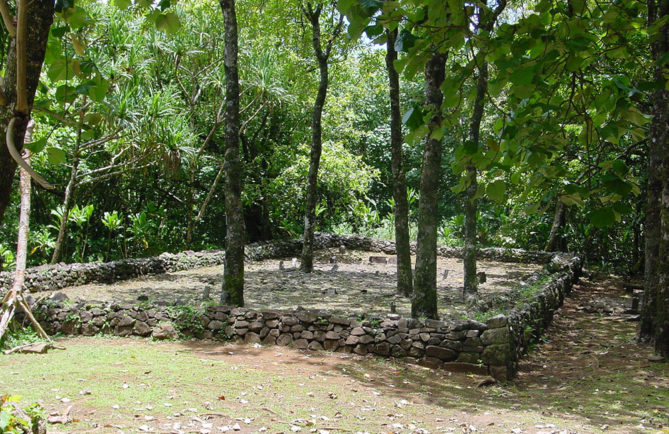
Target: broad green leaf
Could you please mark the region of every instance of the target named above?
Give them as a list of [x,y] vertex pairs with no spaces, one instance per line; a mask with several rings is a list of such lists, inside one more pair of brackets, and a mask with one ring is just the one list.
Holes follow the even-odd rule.
[[155,23],[157,29],[163,32],[171,34],[175,33],[181,28],[181,24],[177,15],[172,12],[165,14],[161,14],[157,15]]
[[54,82],[71,79],[73,75],[73,69],[71,63],[68,63],[65,58],[60,58],[53,61],[51,65],[47,74],[50,80]]
[[75,88],[71,86],[67,85],[61,85],[56,89],[55,96],[57,100],[60,104],[68,104],[74,101],[77,97],[77,93]]
[[651,117],[643,115],[637,108],[632,106],[622,112],[623,118],[627,120],[636,125],[640,126],[644,125],[649,122]]
[[97,76],[95,80],[95,85],[90,88],[88,93],[91,99],[96,102],[102,102],[106,95],[110,85],[109,81],[106,80],[99,76]]
[[603,208],[597,209],[589,213],[588,217],[590,221],[595,227],[602,228],[609,226],[615,223],[616,219],[616,216],[612,208]]
[[44,149],[47,144],[47,138],[45,137],[43,138],[23,145],[33,154],[36,154],[40,152]]
[[531,67],[527,67],[523,68],[520,68],[512,72],[509,77],[510,81],[515,85],[520,86],[526,86],[531,84],[534,76],[534,69]]
[[59,148],[53,147],[48,147],[47,150],[48,159],[51,164],[56,165],[63,164],[66,160],[66,155],[65,151]]
[[80,7],[75,7],[67,10],[63,13],[64,18],[69,25],[72,30],[77,30],[87,25],[92,23],[92,21],[86,10]]
[[122,9],[126,9],[131,6],[132,2],[131,0],[114,0],[114,4],[119,8]]
[[424,114],[420,108],[415,106],[408,109],[403,117],[402,122],[408,127],[412,130],[414,130],[423,125],[423,118]]
[[102,115],[98,113],[88,113],[84,118],[85,123],[92,126],[99,124],[102,120]]
[[585,205],[579,193],[575,192],[577,193],[568,194],[564,194],[559,196],[560,201],[566,205],[570,206],[575,205],[581,206]]
[[503,203],[505,201],[506,187],[506,183],[500,179],[489,184],[486,189],[487,196],[492,200],[499,203]]

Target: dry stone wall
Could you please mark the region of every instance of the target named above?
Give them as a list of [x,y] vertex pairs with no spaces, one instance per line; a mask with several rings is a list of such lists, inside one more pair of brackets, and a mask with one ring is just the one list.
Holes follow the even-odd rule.
[[[31,292],[50,291],[70,286],[94,283],[111,283],[144,275],[156,274],[224,264],[224,250],[213,250],[198,252],[188,251],[175,254],[165,253],[155,257],[119,260],[105,263],[84,263],[46,265],[30,268],[26,271],[25,288]],[[361,250],[391,254],[395,254],[395,243],[391,241],[353,235],[316,234],[315,241],[316,248],[334,248],[342,245],[349,249]],[[245,252],[247,259],[254,260],[294,256],[299,255],[301,248],[301,240],[277,240],[268,242],[253,243],[247,247]],[[554,254],[547,252],[500,248],[485,248],[479,250],[478,258],[506,262],[515,262],[545,264],[551,260]],[[462,249],[439,246],[439,254],[448,257],[462,258]],[[1,272],[0,277],[0,295],[11,285],[13,277],[12,272]]]
[[[518,370],[518,360],[540,336],[581,273],[582,260],[574,255],[486,248],[480,256],[498,260],[545,263],[551,277],[531,298],[524,300],[504,314],[496,315],[482,323],[471,319],[456,321],[418,320],[391,314],[381,318],[366,318],[333,316],[327,312],[302,310],[292,311],[257,310],[214,305],[201,309],[190,306],[160,307],[144,303],[123,305],[116,303],[93,305],[81,300],[71,301],[61,292],[39,302],[35,308],[36,316],[49,333],[93,335],[103,333],[124,336],[152,337],[156,339],[173,339],[181,336],[238,341],[254,344],[291,346],[307,350],[323,350],[403,358],[433,368],[448,368],[454,366],[484,367],[489,374],[502,381],[512,378]],[[103,264],[78,264],[40,268],[53,272],[44,280],[37,279],[37,269],[32,270],[34,290],[38,290],[45,281],[50,289],[91,281],[107,282],[143,274],[171,271],[223,263],[223,251],[194,253],[166,254],[156,258],[139,259]],[[348,248],[389,253],[394,252],[394,243],[357,236],[337,236],[320,234],[317,238],[319,248],[344,245]],[[300,241],[280,241],[253,245],[245,252],[250,259],[291,256],[300,252]],[[457,256],[458,250],[441,249],[442,253]],[[56,281],[65,275],[66,283]]]

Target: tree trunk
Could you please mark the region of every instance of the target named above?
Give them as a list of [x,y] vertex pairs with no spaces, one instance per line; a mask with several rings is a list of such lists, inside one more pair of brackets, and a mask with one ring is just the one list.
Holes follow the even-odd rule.
[[[468,177],[469,185],[466,191],[465,208],[465,242],[463,262],[464,272],[464,298],[469,301],[476,300],[478,291],[477,262],[477,210],[478,202],[476,195],[478,188],[476,167],[472,164],[468,164],[466,168],[466,176]],[[480,138],[480,126],[483,116],[488,83],[488,63],[482,59],[478,69],[476,93],[470,125],[469,139],[478,147]]]
[[398,31],[391,31],[387,31],[387,43],[386,64],[389,81],[391,146],[391,165],[393,180],[393,194],[395,205],[394,213],[395,219],[395,239],[397,259],[397,289],[399,293],[409,297],[413,290],[411,257],[409,231],[409,213],[406,186],[406,182],[403,164],[403,156],[402,147],[403,141],[401,120],[399,76],[394,66],[394,61],[398,58],[394,46]]
[[412,299],[412,317],[418,317],[437,318],[436,276],[438,207],[438,194],[441,164],[442,143],[441,139],[432,138],[432,132],[442,128],[441,106],[443,97],[440,87],[445,78],[445,66],[447,55],[443,53],[435,52],[427,63],[425,69],[426,106],[432,113],[432,117],[429,122],[429,131],[423,153],[420,187],[420,193],[418,223],[418,232],[416,256],[414,293]]
[[[669,177],[669,91],[664,87],[655,89],[653,97],[653,119],[650,126],[649,139],[651,150],[657,153],[657,162],[659,166],[657,173],[660,179],[661,191],[658,198],[659,231],[657,235],[658,241],[653,273],[655,278],[651,277],[650,296],[655,300],[648,303],[647,309],[653,305],[655,314],[652,323],[653,330],[652,337],[655,343],[655,352],[669,359]],[[654,63],[654,78],[656,83],[664,83],[663,66],[660,62],[669,53],[669,26],[666,22],[659,30],[657,37],[651,45],[651,52]],[[648,1],[649,26],[653,24],[658,20],[669,16],[669,0]]]
[[313,253],[315,217],[315,210],[318,200],[317,184],[322,146],[322,114],[326,99],[329,81],[328,68],[328,61],[331,44],[324,53],[321,44],[321,38],[320,17],[322,5],[320,5],[314,10],[309,2],[308,9],[303,9],[303,13],[308,17],[312,27],[312,44],[319,65],[320,77],[318,90],[313,109],[311,126],[312,134],[312,141],[310,155],[310,162],[307,180],[303,240],[303,247],[301,255],[301,270],[308,273],[313,272]]
[[[661,291],[661,279],[657,271],[665,266],[661,263],[668,259],[660,257],[660,245],[662,241],[662,236],[669,236],[667,233],[661,233],[664,228],[661,212],[661,201],[663,197],[663,189],[662,168],[667,149],[669,114],[667,108],[669,98],[667,89],[655,89],[653,96],[653,116],[649,132],[647,205],[645,227],[645,287],[642,301],[639,340],[646,341],[657,340],[660,328],[656,314],[664,312],[664,319],[668,318],[669,302],[662,306]],[[669,12],[669,0],[649,0],[647,4],[648,8],[648,27],[652,26],[658,18],[666,16]],[[667,32],[668,26],[664,25],[660,30],[660,35],[651,45],[651,57],[657,61],[668,51]],[[657,83],[664,82],[662,66],[654,66],[654,78]]]
[[69,216],[72,206],[73,199],[77,185],[78,166],[80,161],[80,157],[79,153],[81,142],[81,136],[84,118],[83,110],[80,114],[76,140],[73,152],[73,159],[70,171],[70,176],[65,191],[65,196],[63,202],[63,212],[58,234],[50,264],[56,264],[60,259],[67,232],[67,228]]
[[235,10],[235,0],[219,0],[224,16],[225,38],[225,46],[224,63],[226,78],[226,105],[224,117],[225,129],[225,202],[226,224],[226,240],[223,291],[221,297],[221,303],[228,301],[236,306],[244,306],[243,292],[244,286],[244,249],[245,231],[243,209],[241,198],[242,184],[242,169],[239,151],[239,131],[240,127],[239,112],[238,44],[236,15]]
[[557,197],[555,209],[554,218],[548,240],[544,250],[551,252],[559,251],[563,245],[563,228],[565,224],[566,210],[565,204]]
[[464,230],[464,239],[465,243],[463,251],[463,261],[464,281],[463,294],[464,298],[468,303],[476,300],[478,292],[477,261],[477,211],[478,201],[475,197],[478,188],[476,168],[472,165],[466,166],[466,174],[469,184],[466,190],[466,195],[464,207],[465,211]]
[[[41,72],[49,33],[53,18],[54,0],[33,0],[26,3],[28,16],[30,20],[26,44],[26,54],[27,58],[26,79],[27,100],[29,110],[26,116],[17,118],[14,134],[14,140],[16,148],[20,152],[22,148],[26,126]],[[2,219],[9,202],[16,167],[16,163],[9,154],[4,133],[10,121],[15,115],[17,72],[16,51],[15,38],[9,43],[9,49],[4,67],[5,75],[0,90],[4,97],[4,102],[0,107],[0,136],[0,221]]]
[[[17,308],[21,308],[30,319],[36,331],[44,338],[49,340],[48,336],[33,316],[31,310],[23,295],[28,248],[29,226],[31,202],[31,178],[27,171],[21,168],[20,173],[19,186],[21,195],[16,256],[16,265],[13,284],[9,291],[5,295],[0,304],[0,339],[4,335],[15,313]],[[25,135],[29,143],[31,141],[33,124],[30,121],[25,131]],[[30,153],[26,150],[24,153],[24,159],[29,165],[30,157]]]

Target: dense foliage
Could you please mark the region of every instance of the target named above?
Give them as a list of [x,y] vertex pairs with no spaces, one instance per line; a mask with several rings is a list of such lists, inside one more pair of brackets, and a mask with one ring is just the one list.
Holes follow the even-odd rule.
[[[394,237],[396,192],[393,188],[391,129],[386,66],[399,72],[410,235],[418,240],[415,301],[434,285],[434,241],[465,246],[475,267],[474,244],[581,251],[591,265],[611,266],[633,275],[645,270],[649,286],[650,267],[668,247],[660,234],[669,220],[660,202],[667,172],[667,1],[538,0],[533,2],[439,0],[241,1],[132,1],[58,0],[33,4],[30,38],[49,33],[46,48],[35,41],[27,54],[45,61],[40,74],[30,62],[27,95],[19,71],[16,92],[3,90],[4,106],[14,104],[16,113],[2,111],[0,118],[21,123],[14,134],[20,150],[26,115],[37,121],[30,149],[35,169],[58,187],[53,191],[35,189],[29,263],[98,261],[177,250],[219,247],[229,240],[244,227],[248,241],[301,235],[309,241],[314,229]],[[14,164],[2,149],[0,157],[4,168],[0,193],[14,192],[10,202],[0,197],[1,212],[0,247],[4,268],[11,268],[18,210],[17,189],[6,186]],[[11,37],[24,44],[5,7],[1,39],[7,79],[21,69]],[[400,57],[386,65],[384,48],[389,37]],[[306,241],[302,265],[309,272],[310,250]],[[243,203],[244,224],[230,216]]]
[[[620,6],[578,2],[553,6],[540,1],[534,9],[509,4],[495,33],[466,41],[451,33],[450,73],[443,87],[449,112],[439,196],[440,242],[462,244],[464,163],[473,160],[480,172],[478,238],[479,244],[543,249],[548,241],[557,201],[567,204],[562,247],[587,253],[590,263],[615,265],[627,271],[640,271],[646,152],[644,141],[651,86],[642,4],[634,2]],[[130,7],[130,2],[85,2],[57,13],[48,44],[46,63],[33,114],[37,122],[34,167],[59,187],[60,195],[35,190],[30,262],[36,265],[51,260],[64,217],[67,222],[58,261],[92,261],[220,246],[224,238],[222,184],[222,108],[225,80],[222,64],[222,17],[213,1],[181,2],[163,10]],[[277,3],[246,1],[237,4],[240,25],[241,135],[248,240],[300,235],[309,149],[309,115],[318,80],[310,48],[310,30],[296,3],[285,7]],[[369,38],[336,40],[329,97],[323,119],[324,148],[316,229],[393,237],[387,89],[378,23],[362,24],[352,18],[350,34],[364,29]],[[421,67],[425,42],[419,26],[402,30],[396,46],[401,49],[402,103],[408,135],[405,146],[407,179],[414,227],[421,157],[423,77],[415,71]],[[491,63],[490,92],[479,144],[465,140],[474,89],[475,65],[483,56]],[[6,267],[11,267],[18,199],[14,198],[2,225],[0,250]],[[408,2],[403,15],[423,14],[421,8]],[[68,205],[61,194],[72,177],[72,196]],[[371,14],[379,2],[368,2]]]

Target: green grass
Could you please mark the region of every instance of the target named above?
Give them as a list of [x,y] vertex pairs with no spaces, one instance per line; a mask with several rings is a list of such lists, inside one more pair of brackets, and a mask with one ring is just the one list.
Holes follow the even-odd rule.
[[[266,425],[270,432],[289,431],[291,423],[302,426],[304,433],[312,428],[334,427],[353,431],[390,432],[394,423],[435,431],[448,427],[459,429],[464,422],[492,432],[508,432],[516,426],[533,431],[536,424],[552,424],[558,428],[597,431],[601,425],[623,427],[622,432],[630,432],[643,420],[659,420],[659,414],[669,400],[669,390],[651,386],[624,372],[608,372],[559,384],[560,378],[554,378],[548,389],[543,385],[477,388],[480,377],[432,370],[382,359],[350,360],[315,352],[307,355],[282,347],[260,348],[211,345],[203,349],[190,342],[163,343],[129,339],[84,338],[60,341],[67,349],[40,355],[15,354],[0,357],[0,392],[21,395],[26,403],[38,401],[49,411],[62,411],[72,404],[73,416],[80,421],[67,426],[66,432],[87,432],[96,426],[117,425],[132,431],[145,424],[159,429],[161,424],[187,421],[191,415],[219,413],[219,426],[239,418],[250,418],[250,424],[238,423],[255,430]],[[666,364],[649,366],[647,375],[666,379]],[[156,419],[147,423],[146,416]],[[236,355],[227,355],[232,348]]]

